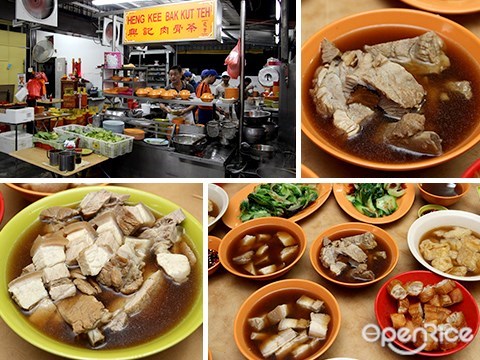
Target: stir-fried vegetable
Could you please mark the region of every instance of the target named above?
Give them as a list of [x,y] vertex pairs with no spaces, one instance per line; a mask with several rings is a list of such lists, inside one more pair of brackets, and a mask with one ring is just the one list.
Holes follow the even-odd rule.
[[373,184],[349,184],[349,187],[347,191],[347,198],[359,212],[369,217],[376,218],[390,215],[398,209],[397,199],[405,194],[406,190],[406,185],[401,183],[389,183],[383,184],[375,183]]
[[254,191],[240,204],[240,209],[241,213],[240,218],[242,222],[252,219],[272,216],[288,218],[294,215],[304,209],[318,198],[317,186],[313,184],[297,184],[279,183],[277,184],[261,184],[255,187]]

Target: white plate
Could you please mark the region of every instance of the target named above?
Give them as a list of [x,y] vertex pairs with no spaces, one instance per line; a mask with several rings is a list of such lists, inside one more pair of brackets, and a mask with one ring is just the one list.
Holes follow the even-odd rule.
[[145,142],[149,144],[159,146],[163,146],[168,145],[169,141],[167,139],[153,138],[145,138],[144,141]]

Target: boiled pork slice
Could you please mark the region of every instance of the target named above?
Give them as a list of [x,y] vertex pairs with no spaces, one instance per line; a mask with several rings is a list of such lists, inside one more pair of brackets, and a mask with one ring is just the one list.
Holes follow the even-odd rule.
[[473,94],[471,84],[469,81],[463,80],[465,81],[450,81],[446,83],[445,84],[445,88],[449,91],[454,93],[461,94],[465,99],[470,100],[473,96]]
[[188,277],[191,271],[190,264],[188,258],[184,255],[180,254],[164,253],[159,253],[156,257],[158,265],[163,269],[168,276],[172,278],[175,282],[180,284],[188,280]]
[[450,66],[450,61],[444,52],[445,45],[442,39],[434,32],[431,31],[416,37],[389,42],[379,44],[371,46],[365,46],[365,51],[376,56],[380,54],[392,61],[401,64],[406,67],[413,69],[422,74],[439,74]]
[[155,221],[155,218],[151,211],[143,204],[140,203],[134,206],[122,206],[122,211],[116,214],[116,219],[118,224],[124,235],[130,235],[142,227],[146,226],[148,227],[153,225]]
[[104,205],[108,203],[112,195],[113,194],[103,189],[96,192],[92,192],[86,195],[81,202],[79,206],[81,213],[86,217],[90,217],[96,214]]
[[80,214],[77,210],[71,208],[59,206],[53,206],[41,211],[39,215],[40,220],[44,222],[49,222],[58,223],[67,222]]
[[310,336],[316,337],[322,340],[326,338],[327,333],[328,329],[328,325],[331,319],[328,314],[319,313],[315,313],[311,312],[310,315],[310,324],[308,334]]
[[128,299],[125,304],[124,309],[125,313],[131,316],[141,311],[148,306],[152,298],[158,295],[158,291],[159,291],[163,283],[164,277],[161,271],[159,270],[149,276],[145,281],[139,290]]
[[32,261],[37,271],[64,262],[66,258],[65,250],[65,246],[67,243],[66,239],[60,236],[38,236],[35,241],[31,249],[30,255],[32,256]]
[[365,232],[365,233],[342,238],[342,241],[346,244],[350,244],[352,243],[358,246],[362,249],[366,250],[370,249],[374,249],[377,245],[377,243],[373,234],[373,233],[369,232]]
[[113,255],[110,248],[106,248],[98,245],[94,243],[80,252],[77,258],[77,261],[83,274],[87,276],[95,276],[101,271],[104,266],[110,259]]
[[158,225],[159,224],[170,224],[172,223],[178,225],[182,223],[186,218],[186,217],[182,210],[178,209],[157,220]]
[[30,312],[29,317],[29,321],[42,328],[49,326],[58,326],[59,324],[63,324],[63,319],[59,314],[56,306],[52,300],[48,297],[42,299]]
[[321,49],[322,63],[325,64],[330,63],[335,59],[341,56],[342,54],[340,50],[330,41],[328,39],[324,38],[321,44]]
[[137,263],[121,256],[116,255],[106,263],[96,278],[99,283],[112,288],[125,294],[130,294],[138,290],[143,283],[144,279],[142,270],[144,266],[144,263]]
[[68,278],[61,278],[50,283],[49,288],[49,294],[51,298],[55,301],[61,300],[66,298],[71,297],[76,295],[76,288],[73,282]]
[[111,315],[101,302],[97,300],[94,296],[79,294],[77,296],[62,300],[57,303],[58,310],[65,321],[72,326],[73,331],[77,334],[85,333],[96,328],[101,325],[109,321]]
[[73,265],[77,264],[77,259],[80,253],[85,249],[92,245],[95,241],[96,237],[96,233],[93,227],[87,222],[78,222],[67,226],[64,231],[66,235],[68,242],[66,252],[66,259],[67,265]]
[[436,156],[441,155],[443,151],[441,143],[442,141],[438,134],[432,131],[425,131],[424,128],[425,118],[423,115],[410,113],[403,116],[401,120],[393,124],[388,124],[384,134],[384,138],[387,143],[396,147],[417,153]]
[[263,356],[266,358],[270,357],[272,355],[282,347],[292,340],[297,336],[297,332],[292,329],[289,329],[282,331],[266,340],[259,345],[259,348]]
[[43,275],[42,277],[45,284],[49,284],[49,283],[62,278],[66,278],[70,277],[70,273],[65,263],[61,262],[52,266],[44,268],[43,271]]
[[309,336],[308,336],[306,331],[302,331],[302,332],[298,334],[295,338],[291,340],[280,348],[280,349],[275,352],[275,358],[278,359],[284,359],[295,349],[302,344],[309,340]]
[[42,279],[43,271],[37,271],[19,277],[11,281],[8,285],[8,290],[12,295],[12,297],[19,306],[25,310],[29,310],[43,299],[48,297],[48,294],[44,286]]
[[97,284],[91,279],[86,280],[86,279],[75,278],[73,281],[78,290],[87,295],[96,295],[102,292],[102,291],[99,285]]
[[119,309],[113,313],[111,320],[102,328],[113,332],[117,332],[122,330],[127,326],[128,322],[128,315],[123,309]]

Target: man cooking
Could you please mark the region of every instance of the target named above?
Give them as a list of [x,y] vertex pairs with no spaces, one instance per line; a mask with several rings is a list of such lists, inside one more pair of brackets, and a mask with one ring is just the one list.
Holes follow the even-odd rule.
[[[186,124],[195,124],[195,118],[194,120],[193,110],[195,109],[195,105],[169,104],[160,103],[159,107],[164,111],[167,112],[167,118],[171,120],[178,117],[183,117]],[[183,71],[181,66],[175,65],[170,68],[169,73],[170,84],[164,89],[168,90],[173,89],[179,92],[182,90],[187,90],[193,93],[194,91],[193,86],[189,84],[182,80]]]

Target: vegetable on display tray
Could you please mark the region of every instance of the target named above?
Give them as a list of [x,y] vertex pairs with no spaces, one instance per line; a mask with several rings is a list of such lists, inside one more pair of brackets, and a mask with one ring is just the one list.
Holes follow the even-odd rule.
[[122,134],[118,134],[111,131],[100,128],[94,127],[90,125],[86,126],[76,125],[68,125],[54,128],[54,131],[60,134],[72,134],[77,135],[80,139],[79,147],[92,149],[96,153],[111,158],[123,155],[132,151],[134,137]]

